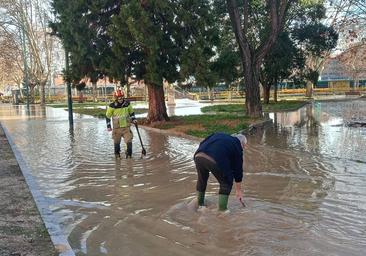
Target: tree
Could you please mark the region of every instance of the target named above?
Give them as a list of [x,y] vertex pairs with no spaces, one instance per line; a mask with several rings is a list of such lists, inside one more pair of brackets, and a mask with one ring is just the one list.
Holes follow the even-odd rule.
[[[337,42],[337,50],[344,51],[349,48],[355,43],[362,42],[363,38],[366,38],[366,12],[364,0],[325,0],[325,12],[322,14],[323,24],[333,29],[335,33],[339,35],[339,39]],[[306,96],[312,97],[312,89],[318,78],[321,71],[324,67],[324,63],[330,58],[334,47],[329,47],[328,49],[323,51],[321,55],[313,54],[309,55],[306,62],[308,69],[307,77],[308,77]]]
[[[319,67],[315,65],[310,65],[316,63],[312,61],[312,56],[316,56],[320,61],[322,56],[326,55],[330,49],[333,49],[337,41],[337,35],[333,29],[321,23],[321,21],[324,17],[325,13],[325,7],[321,4],[317,4],[312,3],[308,4],[302,4],[290,10],[287,15],[288,16],[284,31],[280,35],[272,50],[265,58],[262,68],[261,78],[264,89],[264,101],[269,102],[269,92],[272,82],[276,85],[278,81],[287,78],[290,76],[308,80],[312,84],[317,82],[319,74]],[[276,98],[276,87],[275,88],[275,100]]]
[[41,89],[41,104],[45,105],[45,86],[50,77],[52,58],[52,51],[54,43],[53,39],[48,35],[48,23],[50,19],[50,14],[48,10],[47,2],[35,0],[26,1],[18,0],[13,1],[5,0],[0,0],[0,6],[4,14],[0,23],[3,31],[14,36],[17,40],[15,42],[18,49],[16,52],[21,53],[21,39],[18,37],[23,33],[18,33],[23,30],[26,38],[26,48],[28,52],[28,55],[16,59],[22,61],[27,57],[29,64],[29,69],[28,71],[30,80],[29,84],[31,93],[31,99],[34,103],[34,86],[39,85]]
[[149,110],[146,122],[152,122],[169,120],[166,110],[164,92],[162,84],[164,79],[170,83],[188,78],[192,74],[198,82],[209,85],[215,83],[215,75],[211,72],[209,59],[214,54],[210,46],[212,41],[209,35],[211,30],[209,1],[194,1],[190,0],[174,1],[169,0],[143,1],[130,0],[124,2],[121,6],[119,15],[112,18],[113,23],[109,28],[109,34],[112,38],[114,55],[118,56],[121,69],[120,77],[131,77],[137,80],[143,80],[147,86],[149,97]]
[[7,33],[6,31],[0,30],[0,87],[5,90],[5,86],[13,84],[20,86],[23,77],[22,76],[23,68],[20,66],[21,62],[21,54],[17,46],[17,42],[14,34]]
[[239,5],[237,0],[226,0],[227,7],[235,36],[238,44],[242,65],[243,65],[246,97],[246,110],[248,115],[252,117],[258,117],[262,116],[262,108],[260,100],[259,79],[260,68],[264,58],[268,53],[275,42],[284,25],[286,12],[292,2],[291,0],[270,0],[265,3],[258,1],[251,2],[244,0],[242,5]]
[[97,81],[107,75],[108,63],[111,53],[111,40],[106,31],[108,26],[111,22],[111,16],[116,15],[119,11],[119,1],[106,0],[92,1],[81,0],[77,1],[54,0],[52,6],[56,19],[50,25],[54,34],[61,39],[65,49],[70,53],[70,73],[79,80],[83,79],[86,75],[92,83],[93,98],[96,102]]
[[186,83],[189,79],[190,80],[200,87],[206,87],[209,93],[209,98],[213,100],[212,88],[221,81],[218,66],[220,65],[218,62],[222,51],[220,47],[221,40],[220,39],[221,35],[219,29],[219,20],[216,15],[215,10],[211,7],[211,3],[207,1],[203,1],[193,4],[192,1],[183,1],[186,3],[181,7],[185,11],[180,11],[180,15],[178,19],[178,23],[183,24],[188,28],[182,28],[180,34],[183,34],[182,48],[180,66],[180,82]]
[[[237,86],[240,80],[242,72],[240,63],[240,59],[237,45],[236,43],[234,34],[229,32],[232,30],[230,21],[227,19],[226,10],[222,4],[214,3],[213,6],[213,11],[211,14],[211,31],[209,31],[211,40],[205,40],[212,43],[206,47],[213,50],[214,56],[207,56],[203,57],[209,62],[209,70],[204,72],[212,75],[212,82],[208,84],[210,88],[219,83],[223,83],[228,86],[229,90],[235,85]],[[194,70],[196,66],[196,62],[194,58],[189,57],[189,59],[193,60],[190,66]],[[198,85],[202,85],[202,82],[197,81]]]
[[359,85],[359,79],[363,77],[363,78],[366,77],[366,44],[360,43],[358,43],[336,57],[342,64],[345,68],[346,72],[348,73],[349,77],[351,77],[354,82],[354,86],[356,89]]
[[277,88],[277,83],[282,80],[290,77],[291,75],[296,74],[296,70],[299,70],[304,64],[304,57],[301,51],[296,47],[295,43],[291,40],[288,32],[282,32],[279,36],[276,42],[271,51],[265,58],[262,67],[261,66],[260,80],[264,90],[263,100],[265,104],[269,103],[271,85],[275,85],[275,91],[274,100],[277,101],[277,96],[276,92]]
[[306,62],[306,66],[303,72],[305,77],[307,81],[307,87],[306,96],[311,98],[312,94],[312,90],[313,86],[317,83],[322,65],[325,58],[329,51],[335,47],[338,39],[338,35],[332,27],[328,27],[322,24],[316,23],[311,24],[301,25],[294,29],[293,36],[297,42],[301,49],[307,57]]
[[85,89],[86,85],[86,83],[82,81],[81,82],[77,82],[73,83],[73,84],[79,93],[79,103],[83,103],[83,95],[82,91]]
[[364,0],[325,0],[326,13],[326,17],[324,19],[324,23],[325,25],[333,27],[335,31],[339,34],[339,39],[338,48],[342,50],[348,49],[351,44],[363,42],[361,41],[366,38],[366,8]]

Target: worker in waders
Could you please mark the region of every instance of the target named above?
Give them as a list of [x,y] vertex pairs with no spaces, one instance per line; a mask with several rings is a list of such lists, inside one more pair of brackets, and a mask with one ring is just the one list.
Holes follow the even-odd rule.
[[219,191],[218,208],[221,212],[227,210],[228,199],[231,192],[234,181],[235,181],[235,191],[237,199],[245,206],[243,200],[243,195],[241,189],[241,184],[243,177],[243,150],[247,140],[245,136],[241,134],[228,135],[223,133],[214,133],[203,140],[200,144],[194,155],[194,160],[196,167],[198,177],[196,187],[197,192],[198,206],[204,206],[205,193],[210,172],[214,175],[220,185]]
[[[130,128],[130,122],[137,123],[133,109],[129,101],[124,98],[124,94],[121,89],[114,92],[114,97],[115,101],[108,106],[106,113],[107,130],[112,132],[112,138],[114,142],[114,152],[116,157],[120,158],[120,145],[122,136],[127,146],[126,152],[126,158],[132,157],[132,141],[133,135]],[[112,126],[110,125],[112,121]],[[113,130],[111,129],[113,125]]]

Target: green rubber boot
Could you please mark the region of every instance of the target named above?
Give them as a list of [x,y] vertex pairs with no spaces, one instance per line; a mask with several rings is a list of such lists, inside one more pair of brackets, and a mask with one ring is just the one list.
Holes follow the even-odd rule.
[[204,204],[205,192],[197,192],[197,196],[198,206],[204,206]]
[[227,207],[229,195],[219,194],[218,206],[219,210],[219,211],[223,211],[227,210]]

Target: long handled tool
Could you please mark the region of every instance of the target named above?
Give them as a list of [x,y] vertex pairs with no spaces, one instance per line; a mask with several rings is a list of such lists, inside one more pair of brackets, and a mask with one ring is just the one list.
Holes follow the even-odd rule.
[[141,137],[139,131],[137,123],[135,123],[135,125],[138,135],[141,145],[142,149],[142,155],[146,156],[146,151],[143,145]]
[[239,199],[239,200],[243,207],[247,207],[246,206],[242,198]]

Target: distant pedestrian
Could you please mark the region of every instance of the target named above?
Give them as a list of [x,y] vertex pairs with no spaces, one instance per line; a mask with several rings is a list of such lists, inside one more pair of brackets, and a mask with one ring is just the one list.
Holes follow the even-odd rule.
[[[127,158],[132,156],[132,143],[133,135],[130,129],[130,122],[137,123],[133,109],[129,101],[126,100],[122,91],[117,89],[114,94],[115,101],[109,105],[106,112],[106,116],[107,130],[112,132],[112,137],[114,142],[114,151],[116,158],[120,157],[120,148],[121,138],[123,137],[125,144],[126,142],[127,149],[125,153]],[[113,132],[112,130],[111,121],[113,126]]]
[[194,159],[198,176],[196,188],[197,192],[198,206],[204,206],[205,193],[210,172],[213,174],[220,184],[218,204],[219,211],[223,211],[227,210],[228,199],[231,192],[234,181],[235,181],[235,193],[238,200],[243,203],[243,195],[241,189],[241,185],[243,177],[243,149],[247,142],[247,140],[245,136],[241,134],[228,135],[223,133],[214,133],[203,140],[200,144],[194,155]]

